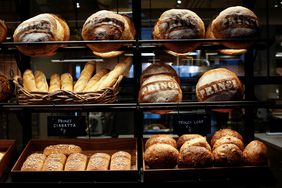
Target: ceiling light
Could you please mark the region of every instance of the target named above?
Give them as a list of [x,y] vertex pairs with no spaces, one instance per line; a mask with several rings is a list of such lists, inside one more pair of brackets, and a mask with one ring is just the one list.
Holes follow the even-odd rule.
[[278,4],[275,4],[274,7],[277,8],[278,6]]
[[78,1],[76,4],[76,8],[80,8],[80,3]]
[[177,0],[177,4],[181,4],[183,2],[181,0]]

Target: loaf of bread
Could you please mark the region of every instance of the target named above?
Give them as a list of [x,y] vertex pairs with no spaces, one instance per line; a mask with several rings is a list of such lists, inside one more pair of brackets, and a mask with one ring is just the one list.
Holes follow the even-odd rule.
[[97,90],[99,83],[99,82],[101,79],[102,78],[107,74],[108,74],[110,70],[108,69],[102,69],[94,75],[88,82],[86,86],[83,91],[86,92],[92,92],[96,90]]
[[69,91],[73,92],[73,78],[70,73],[65,73],[61,75],[61,90]]
[[6,39],[8,30],[7,31],[7,27],[4,21],[2,20],[0,20],[0,42],[2,42]]
[[67,158],[66,155],[65,155],[61,153],[54,153],[49,155],[48,155],[45,161],[44,162],[43,166],[42,171],[62,171],[64,170],[64,166]]
[[130,170],[131,168],[131,154],[130,154],[127,152],[123,151],[119,151],[112,154],[110,164],[110,170]]
[[224,136],[218,139],[214,142],[213,149],[214,149],[219,146],[223,144],[234,144],[239,147],[242,152],[244,149],[244,144],[241,139],[237,138],[233,136]]
[[[198,101],[202,102],[205,101],[218,101],[241,100],[243,97],[243,86],[240,80],[235,73],[225,68],[215,68],[217,69],[212,69],[204,73],[200,78],[196,86],[196,93]],[[213,109],[216,111],[223,112],[228,112],[232,110],[228,109]]]
[[257,140],[253,140],[246,146],[243,152],[243,154],[244,160],[246,165],[255,165],[253,166],[267,165],[268,157],[268,150],[266,145],[262,142]]
[[172,136],[168,135],[154,135],[152,136],[146,141],[145,146],[145,150],[152,145],[160,143],[164,144],[168,144],[176,148],[176,141]]
[[39,91],[36,86],[35,76],[34,76],[33,72],[29,69],[28,69],[24,71],[23,78],[23,85],[25,89],[29,92],[37,92]]
[[83,154],[79,153],[73,153],[69,155],[65,164],[65,166],[64,170],[67,171],[84,171],[86,169],[87,161],[87,156]]
[[231,136],[235,137],[239,139],[243,142],[244,141],[242,136],[241,135],[241,134],[234,130],[227,128],[223,128],[219,130],[214,133],[211,139],[211,146],[213,147],[216,141],[222,137],[227,136]]
[[192,139],[191,139],[187,141],[181,146],[180,151],[181,152],[187,148],[192,146],[196,146],[203,147],[210,151],[211,151],[211,148],[205,137],[200,137]]
[[95,62],[89,61],[91,62],[86,63],[86,65],[85,65],[83,70],[82,71],[79,78],[75,84],[74,87],[74,92],[82,92],[86,86],[88,82],[91,78],[94,73],[95,69]]
[[108,170],[109,168],[110,161],[111,157],[109,154],[105,153],[96,153],[91,156],[87,165],[87,169],[88,171],[95,170]]
[[48,92],[48,85],[47,80],[45,75],[42,71],[38,70],[36,70],[34,74],[35,78],[35,81],[37,89],[41,92]]
[[180,152],[178,162],[178,167],[181,168],[201,167],[205,167],[210,166],[213,164],[213,156],[210,150],[206,149],[205,147],[197,146],[191,146],[183,148]]
[[[184,9],[171,9],[162,13],[162,14],[157,21],[153,29],[153,33],[152,34],[154,39],[197,39],[205,37],[205,28],[204,23],[200,17],[194,12],[190,10]],[[168,49],[174,52],[181,53],[185,53],[193,51],[201,44],[197,42],[188,42],[186,43],[164,43],[164,46]]]
[[93,54],[102,58],[111,58],[119,56],[123,54],[124,53],[126,52],[124,51],[113,51],[107,52],[101,53],[103,52],[97,52],[93,51]]
[[167,169],[174,168],[176,167],[179,155],[179,154],[178,150],[174,147],[168,144],[155,144],[153,145],[152,145],[145,150],[144,157],[145,163],[149,168],[154,169]]
[[[135,29],[133,23],[129,17],[105,10],[102,10],[95,13],[88,17],[83,26],[82,31],[82,38],[85,40],[133,40],[135,36]],[[87,44],[88,47],[95,52],[99,52],[94,55],[100,55],[101,53],[105,53],[118,50],[122,45],[121,43],[108,43],[102,44],[96,43],[98,44]],[[119,53],[106,54],[108,55],[112,55],[112,57],[119,54]]]
[[40,153],[34,153],[30,154],[24,162],[21,168],[21,171],[41,171],[43,167],[44,162],[46,158],[46,156],[44,154]]
[[[69,28],[67,24],[64,20],[53,14],[47,13],[43,13],[29,19],[21,23],[15,30],[13,36],[14,42],[37,42],[60,41],[64,41],[69,40],[70,34]],[[40,45],[20,45],[16,47],[24,54],[28,56],[52,56],[55,52],[61,45],[54,44],[50,45],[46,44]]]
[[43,153],[47,156],[49,156],[51,154],[60,154],[69,155],[75,153],[80,153],[82,151],[81,147],[76,145],[70,144],[57,144],[55,145],[50,145],[44,148]]
[[171,76],[180,84],[180,80],[178,76],[176,71],[169,65],[164,63],[154,63],[150,65],[142,72],[140,80],[140,84],[142,85],[143,81],[149,77],[152,76],[160,74],[170,75]]
[[0,74],[0,102],[4,102],[9,99],[12,95],[13,91],[12,86],[9,82],[9,81],[6,76]]
[[214,149],[212,152],[212,153],[214,157],[214,165],[217,166],[236,166],[243,165],[243,153],[240,149],[239,147],[234,144],[222,144]]
[[[224,39],[241,38],[239,39],[246,38],[248,39],[255,38],[258,36],[260,24],[258,19],[254,12],[249,9],[245,7],[239,6],[234,6],[225,9],[219,13],[219,14],[212,22],[211,30],[215,38],[222,39]],[[251,46],[252,44],[251,42],[247,42],[242,41],[238,42],[225,42],[222,44],[229,48],[234,49],[245,49]]]
[[49,93],[52,93],[60,90],[61,88],[61,79],[59,75],[57,74],[52,74],[50,78],[50,80]]
[[184,134],[180,136],[177,140],[177,148],[179,148],[180,150],[181,147],[185,142],[195,138],[199,138],[203,137],[202,135],[198,134]]
[[129,70],[132,64],[132,59],[129,57],[126,58],[126,59],[120,62],[115,66],[113,70],[110,71],[107,77],[103,80],[101,78],[101,83],[99,83],[97,90],[98,91],[104,89],[108,87],[112,87],[117,80],[119,76],[126,74]]

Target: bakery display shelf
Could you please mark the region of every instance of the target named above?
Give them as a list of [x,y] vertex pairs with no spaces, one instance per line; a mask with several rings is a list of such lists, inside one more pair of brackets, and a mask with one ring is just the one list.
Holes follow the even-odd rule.
[[[137,143],[135,138],[97,138],[93,139],[56,139],[38,140],[34,139],[30,140],[14,165],[10,173],[12,182],[135,182],[139,181],[139,175],[137,159]],[[95,153],[100,152],[104,152],[110,155],[118,151],[125,151],[131,154],[131,170],[109,170],[101,171],[103,170],[95,171],[54,171],[50,172],[44,171],[32,171],[34,172],[20,171],[21,167],[28,156],[33,153],[38,152],[42,153],[45,147],[55,144],[74,144],[80,146],[82,149],[82,153],[88,156]]]
[[29,105],[9,104],[5,103],[2,105],[0,104],[1,109],[4,111],[14,111],[29,110],[38,112],[51,111],[101,111],[120,111],[118,110],[130,111],[136,109],[137,103],[124,103],[104,104],[64,104],[44,105]]
[[3,153],[4,153],[4,155],[0,161],[0,177],[2,177],[7,169],[12,159],[13,159],[16,152],[16,147],[15,149],[16,141],[14,140],[0,139],[0,152]]

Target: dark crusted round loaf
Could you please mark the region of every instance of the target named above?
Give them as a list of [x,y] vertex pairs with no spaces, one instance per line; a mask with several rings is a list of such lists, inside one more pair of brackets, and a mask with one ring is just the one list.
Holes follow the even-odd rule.
[[205,147],[195,146],[192,146],[188,147],[184,147],[186,148],[182,150],[179,155],[178,166],[180,168],[198,167],[202,167],[211,166],[213,163],[213,156],[210,150],[206,149]]
[[145,145],[145,149],[146,149],[152,145],[157,144],[168,144],[174,147],[175,149],[176,147],[176,140],[172,137],[169,135],[155,135],[151,136],[146,142]]
[[213,150],[214,149],[219,146],[223,144],[234,144],[239,147],[242,152],[244,149],[244,144],[241,139],[237,138],[233,136],[224,136],[216,140],[213,146]]
[[239,147],[234,144],[222,144],[214,149],[212,152],[212,153],[214,157],[214,162],[215,166],[238,166],[243,164],[243,153],[240,149]]
[[202,135],[198,134],[184,134],[180,136],[177,141],[177,148],[181,148],[181,147],[185,142],[195,138],[199,138],[203,137]]
[[216,143],[216,139],[217,140],[224,136],[231,136],[235,137],[239,139],[243,142],[243,136],[242,138],[241,134],[234,130],[228,128],[224,128],[222,129],[221,129],[215,132],[212,137],[211,140],[211,145],[213,148],[215,141]]
[[144,156],[145,163],[149,168],[154,169],[167,169],[174,168],[176,167],[179,155],[179,153],[177,149],[170,145],[166,144],[155,144],[146,149]]
[[262,142],[257,140],[253,140],[246,146],[243,152],[244,160],[247,166],[248,165],[253,165],[257,166],[262,165],[266,165],[267,163],[268,157],[268,153],[267,146]]

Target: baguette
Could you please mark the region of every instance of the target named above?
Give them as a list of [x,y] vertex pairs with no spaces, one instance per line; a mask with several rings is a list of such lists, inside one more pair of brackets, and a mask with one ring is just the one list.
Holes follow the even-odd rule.
[[24,162],[21,168],[21,171],[41,171],[45,160],[46,158],[46,156],[44,154],[40,153],[34,153],[30,155],[29,155],[25,161]]
[[66,73],[65,73],[61,75],[61,90],[69,91],[73,92],[73,79],[71,75],[72,74]]
[[112,71],[111,70],[108,76],[107,76],[105,80],[104,80],[100,83],[98,88],[97,89],[98,91],[112,86],[118,78],[119,76],[124,74],[129,70],[132,63],[131,60],[131,58],[127,58],[122,62],[118,63]]
[[35,81],[37,89],[42,92],[48,92],[48,85],[45,74],[42,71],[38,70],[36,70],[34,75],[35,77]]
[[50,82],[49,93],[52,93],[61,89],[61,80],[59,75],[57,74],[52,74],[50,78]]
[[93,170],[108,170],[111,156],[105,153],[96,153],[91,156],[87,166],[87,169],[88,171]]
[[96,85],[103,76],[107,74],[110,70],[108,69],[103,69],[101,70],[92,77],[88,82],[86,86],[83,91],[86,92],[92,92],[96,89],[94,88],[97,87]]
[[84,69],[83,69],[79,78],[74,86],[74,92],[82,92],[86,86],[88,82],[92,76],[94,72],[95,68],[95,62],[88,62],[84,67]]
[[43,166],[42,171],[62,171],[64,170],[64,166],[67,158],[66,155],[59,153],[57,154],[50,154],[46,159],[44,162]]
[[111,156],[110,170],[130,170],[131,168],[131,156],[128,152],[120,151],[115,153]]
[[95,92],[100,90],[98,89],[100,85],[101,85],[108,76],[110,72],[106,73],[108,74],[103,75],[99,81],[92,87],[92,92]]
[[25,70],[25,71],[23,75],[23,85],[25,89],[29,92],[37,92],[39,91],[36,86],[35,78],[33,72],[29,69]]
[[65,166],[65,169],[63,170],[68,171],[84,171],[86,169],[87,157],[86,155],[79,153],[75,153],[70,155],[69,154],[69,158],[68,156]]

